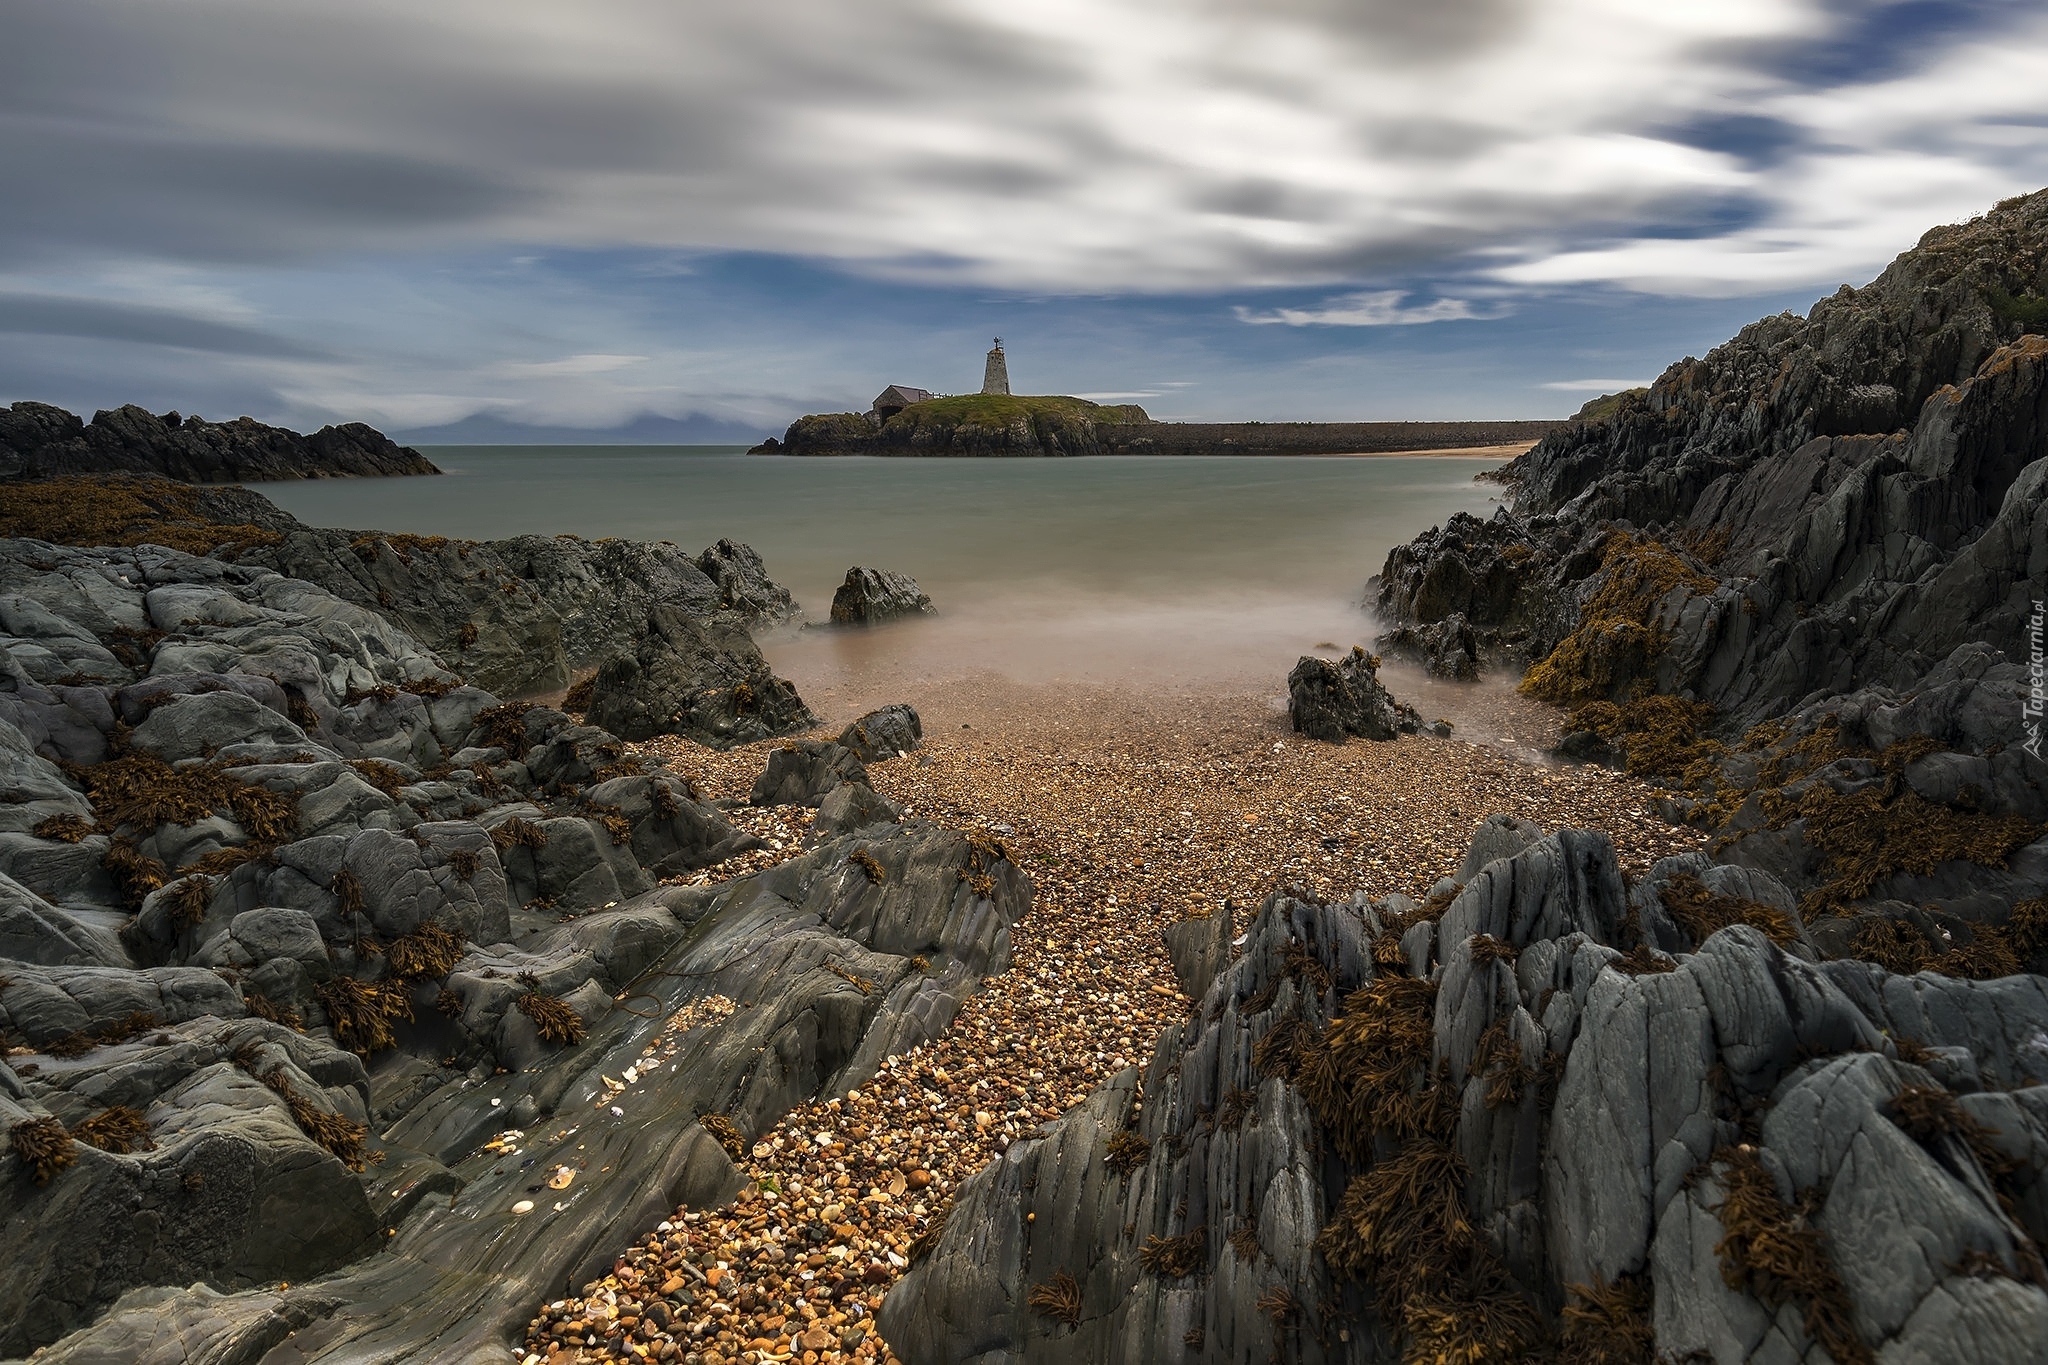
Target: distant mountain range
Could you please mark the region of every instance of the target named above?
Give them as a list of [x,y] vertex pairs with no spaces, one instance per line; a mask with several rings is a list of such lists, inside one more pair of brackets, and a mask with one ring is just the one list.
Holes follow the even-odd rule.
[[396,433],[396,439],[410,445],[649,444],[715,444],[754,445],[770,432],[770,427],[725,420],[700,413],[677,418],[646,414],[624,425],[607,428],[531,425],[486,414],[478,414],[453,423],[409,429]]

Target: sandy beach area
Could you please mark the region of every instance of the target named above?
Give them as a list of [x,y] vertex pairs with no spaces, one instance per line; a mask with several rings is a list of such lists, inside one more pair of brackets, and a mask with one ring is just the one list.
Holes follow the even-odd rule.
[[[1126,1066],[1144,1065],[1161,1030],[1187,1015],[1159,931],[1180,918],[1229,913],[1242,926],[1269,892],[1289,885],[1321,897],[1426,895],[1438,879],[1455,874],[1472,829],[1491,812],[1512,812],[1550,829],[1573,824],[1609,830],[1631,875],[1699,840],[1656,817],[1645,785],[1604,769],[1542,767],[1495,744],[1419,737],[1331,746],[1291,734],[1284,711],[1266,691],[1018,683],[988,673],[930,681],[797,677],[830,721],[813,734],[828,739],[874,701],[911,700],[926,720],[923,749],[869,768],[875,788],[922,818],[999,837],[1036,886],[1032,909],[1014,933],[1014,963],[967,1002],[943,1038],[892,1061],[873,1082],[843,1099],[798,1109],[751,1145],[741,1163],[752,1185],[732,1207],[682,1211],[623,1253],[611,1277],[537,1309],[527,1347],[543,1360],[618,1359],[594,1347],[609,1311],[694,1285],[694,1308],[669,1318],[650,1357],[711,1365],[748,1360],[891,1361],[869,1318],[961,1181]],[[775,741],[721,754],[671,739],[639,746],[691,778],[707,798],[744,800]],[[813,812],[801,807],[740,807],[729,813],[771,845],[696,876],[721,880],[795,855]],[[1500,689],[1444,688],[1527,748],[1557,714]],[[834,1293],[803,1274],[835,1262],[860,1269]],[[793,1229],[823,1233],[807,1258]]]

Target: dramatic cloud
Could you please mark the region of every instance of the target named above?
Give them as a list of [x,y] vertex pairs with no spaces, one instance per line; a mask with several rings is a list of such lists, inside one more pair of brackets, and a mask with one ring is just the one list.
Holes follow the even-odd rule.
[[[1930,226],[2048,180],[2048,15],[2023,0],[1741,0],[1653,5],[1624,0],[764,0],[435,0],[67,0],[10,6],[0,57],[0,290],[0,374],[44,376],[57,361],[4,341],[32,334],[234,356],[286,403],[558,422],[647,411],[768,414],[808,390],[793,366],[872,356],[874,341],[808,335],[802,309],[831,311],[832,282],[772,320],[655,313],[631,287],[689,278],[714,257],[800,262],[902,287],[905,301],[993,290],[1018,298],[1201,298],[1248,339],[1506,315],[1588,288],[1710,298],[1819,287],[1866,275]],[[1092,389],[1148,388],[1143,372],[1100,376]],[[378,316],[345,288],[372,275]],[[600,261],[579,285],[559,263]]]
[[1389,290],[1359,292],[1330,299],[1317,308],[1280,308],[1261,313],[1239,305],[1232,310],[1240,321],[1256,325],[1368,327],[1414,325],[1445,321],[1485,319],[1504,316],[1504,310],[1476,311],[1468,301],[1443,297],[1422,306],[1402,307],[1407,291]]
[[0,333],[72,337],[145,344],[228,355],[310,359],[322,357],[324,352],[259,329],[182,312],[172,308],[131,304],[98,299],[0,292]]
[[[2048,105],[2048,21],[2015,4],[1995,31],[1897,77],[1824,89],[1771,70],[1770,55],[1825,41],[1849,22],[1820,0],[1749,0],[1646,6],[1627,0],[1440,0],[1437,4],[1130,0],[773,0],[741,7],[659,0],[445,0],[433,6],[372,0],[341,7],[304,0],[73,0],[13,10],[0,76],[0,155],[18,191],[0,245],[14,260],[97,251],[231,261],[484,241],[764,250],[843,259],[894,274],[1053,290],[1220,288],[1352,278],[1491,248],[1525,258],[1501,271],[1518,282],[1601,279],[1777,283],[1884,256],[1901,206],[1963,208],[2047,174],[2038,130]],[[1688,132],[1734,114],[1776,122],[1794,154],[1764,166]],[[1668,228],[1733,211],[1732,230],[1674,242]]]

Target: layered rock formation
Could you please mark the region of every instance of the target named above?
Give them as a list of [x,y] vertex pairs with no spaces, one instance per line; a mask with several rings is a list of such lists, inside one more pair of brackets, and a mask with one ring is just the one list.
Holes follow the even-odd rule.
[[1498,816],[1480,827],[1464,867],[1420,905],[1401,897],[1326,904],[1278,893],[1259,910],[1239,956],[1205,986],[1187,1023],[1163,1035],[1147,1068],[1125,1074],[963,1185],[930,1249],[889,1295],[877,1324],[908,1363],[1455,1360],[1712,1361],[2033,1360],[2047,1335],[2048,991],[2035,976],[1978,983],[1815,959],[1790,893],[1765,874],[1671,858],[1631,891],[1603,834],[1567,830],[1551,836]]
[[[706,722],[681,731],[709,741],[722,735],[756,738],[808,724],[799,702],[751,722],[736,695],[742,684],[778,691],[750,631],[797,621],[802,612],[750,547],[724,539],[695,556],[669,543],[524,535],[490,542],[306,526],[250,489],[195,487],[155,478],[58,478],[9,486],[0,503],[0,531],[77,545],[161,544],[239,564],[263,566],[369,610],[398,626],[477,685],[511,698],[557,693],[605,662],[641,653],[658,611],[673,613],[669,635],[690,642],[693,665],[670,683],[670,691],[721,693],[697,704]],[[670,706],[660,708],[657,729],[678,713]]]
[[74,475],[153,474],[194,484],[355,476],[431,475],[441,472],[414,449],[397,445],[375,429],[358,422],[327,426],[307,436],[242,417],[220,424],[172,412],[159,416],[133,405],[96,413],[89,424],[63,409],[36,402],[17,402],[0,413],[0,478],[42,478]]
[[1807,896],[1814,914],[1870,901],[1931,908],[1913,933],[1932,956],[1979,925],[2004,935],[2011,905],[2048,892],[2037,715],[2030,707],[2028,670],[2038,648],[2039,521],[2048,471],[2048,191],[2008,201],[1972,223],[1933,230],[1866,288],[1842,290],[1801,317],[1772,317],[1544,440],[1507,470],[1515,505],[1486,523],[1464,515],[1391,554],[1368,599],[1398,629],[1381,643],[1421,654],[1438,673],[1471,674],[1482,659],[1528,669],[1524,691],[1575,709],[1569,753],[1607,754],[1689,793],[1677,809],[1735,839],[1720,856],[1770,868]]
[[880,1060],[941,1030],[986,974],[1002,971],[1031,887],[998,850],[900,814],[863,786],[832,792],[808,852],[757,876],[696,887],[658,884],[756,845],[681,780],[625,753],[616,735],[549,708],[499,702],[382,614],[270,569],[151,546],[94,549],[0,542],[0,1071],[1,1353],[57,1360],[252,1360],[287,1341],[295,1358],[507,1360],[533,1302],[608,1263],[620,1231],[731,1196],[736,1176],[724,1146],[763,1130],[791,1105],[862,1083]]

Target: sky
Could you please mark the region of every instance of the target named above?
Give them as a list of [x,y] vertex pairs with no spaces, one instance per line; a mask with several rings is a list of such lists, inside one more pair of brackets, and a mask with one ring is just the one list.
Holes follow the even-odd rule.
[[1381,420],[1560,416],[1724,339],[1745,322],[1866,281],[1928,229],[2048,184],[2048,4],[2014,0],[848,0],[0,0],[0,399],[260,418],[301,428],[361,419],[414,440],[754,440],[807,412],[863,409],[886,383],[973,392],[990,338],[1003,337],[1015,390],[1141,403],[1156,417],[1208,420]]

